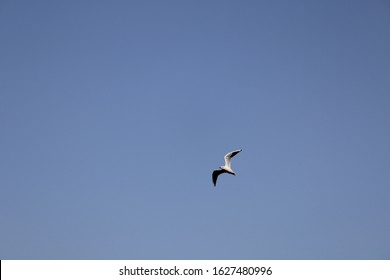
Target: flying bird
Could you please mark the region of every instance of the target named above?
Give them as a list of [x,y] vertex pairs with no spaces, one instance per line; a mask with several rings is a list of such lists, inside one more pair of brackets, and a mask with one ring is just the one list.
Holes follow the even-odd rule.
[[220,166],[218,170],[214,170],[212,174],[212,180],[215,188],[217,180],[217,179],[220,174],[227,173],[234,175],[236,175],[236,174],[231,168],[231,158],[232,158],[237,154],[243,150],[241,148],[240,150],[236,150],[229,153],[224,156],[225,164],[224,166]]

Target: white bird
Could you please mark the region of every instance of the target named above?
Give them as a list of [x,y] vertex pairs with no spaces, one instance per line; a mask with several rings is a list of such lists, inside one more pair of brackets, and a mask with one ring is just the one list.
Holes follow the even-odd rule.
[[220,166],[219,168],[221,169],[217,170],[214,170],[212,174],[212,180],[215,188],[217,180],[217,179],[220,174],[227,173],[234,175],[236,175],[236,174],[231,168],[231,158],[232,158],[237,154],[243,150],[241,148],[240,150],[236,150],[229,153],[224,156],[225,164],[224,166]]

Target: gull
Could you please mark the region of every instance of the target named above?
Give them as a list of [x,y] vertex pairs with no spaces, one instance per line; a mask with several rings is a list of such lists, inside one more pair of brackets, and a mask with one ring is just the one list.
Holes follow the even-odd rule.
[[217,179],[220,174],[227,173],[234,175],[236,175],[236,174],[231,168],[231,158],[232,158],[237,154],[243,150],[241,148],[240,150],[236,150],[229,153],[224,156],[225,164],[224,166],[220,166],[218,170],[214,170],[212,174],[212,180],[215,188],[217,180]]

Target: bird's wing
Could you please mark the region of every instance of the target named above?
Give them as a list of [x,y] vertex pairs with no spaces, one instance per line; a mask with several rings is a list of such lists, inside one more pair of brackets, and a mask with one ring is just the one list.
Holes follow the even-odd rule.
[[216,185],[217,179],[219,175],[226,172],[225,170],[214,170],[212,174],[212,180],[215,188]]
[[235,156],[237,154],[243,150],[241,148],[240,150],[236,150],[229,153],[224,156],[225,161],[225,165],[229,167],[230,169],[231,159],[231,158]]

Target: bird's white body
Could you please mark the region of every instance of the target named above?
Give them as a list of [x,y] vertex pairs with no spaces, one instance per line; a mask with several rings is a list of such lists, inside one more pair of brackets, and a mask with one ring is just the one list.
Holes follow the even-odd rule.
[[228,173],[233,174],[231,175],[236,175],[234,171],[229,167],[225,165],[226,166],[220,166],[220,169],[226,171]]

